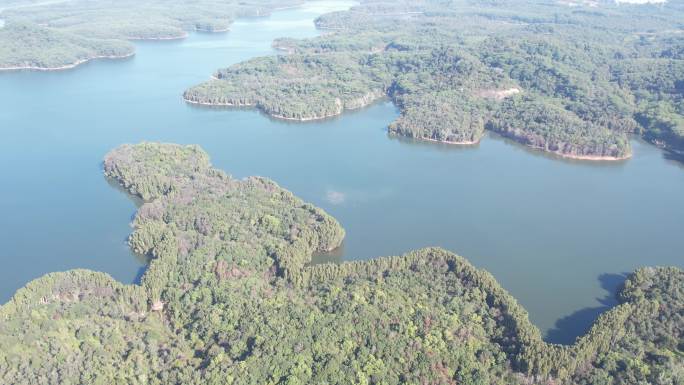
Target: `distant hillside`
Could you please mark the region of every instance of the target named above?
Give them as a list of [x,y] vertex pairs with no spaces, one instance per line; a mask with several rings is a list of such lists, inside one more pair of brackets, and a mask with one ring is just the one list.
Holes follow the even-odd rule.
[[188,32],[197,31],[215,32],[226,31],[235,18],[243,16],[267,15],[276,7],[300,4],[303,0],[259,0],[237,1],[201,0],[190,2],[176,0],[170,1],[94,0],[42,1],[5,1],[0,4],[0,18],[7,22],[0,35],[0,69],[19,69],[50,70],[70,68],[91,59],[102,58],[116,58],[133,54],[134,48],[128,40],[177,39],[185,37]]

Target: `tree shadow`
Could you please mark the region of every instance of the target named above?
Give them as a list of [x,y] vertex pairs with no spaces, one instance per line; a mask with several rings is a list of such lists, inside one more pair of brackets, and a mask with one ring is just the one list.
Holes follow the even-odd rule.
[[138,196],[132,194],[123,187],[119,182],[112,178],[104,176],[105,181],[108,183],[110,187],[119,192],[124,194],[135,204],[136,208],[135,212],[132,214],[131,218],[132,220],[137,211],[145,202],[143,199]]
[[330,251],[324,252],[318,252],[313,255],[309,265],[328,264],[328,263],[339,264],[344,261],[345,251],[345,247],[344,242],[338,247]]
[[200,110],[211,110],[219,112],[226,111],[236,111],[257,113],[270,121],[278,124],[295,126],[300,125],[314,125],[339,120],[351,116],[365,113],[367,109],[386,103],[393,103],[386,95],[375,100],[368,104],[358,108],[344,109],[341,113],[320,118],[308,120],[303,120],[280,118],[273,116],[257,105],[247,105],[239,106],[202,104],[184,101],[188,108]]
[[134,278],[132,283],[138,285],[140,285],[142,281],[142,279],[147,270],[148,266],[147,264],[142,266],[138,269],[138,270]]
[[663,155],[663,157],[667,160],[677,164],[678,166],[683,167],[684,167],[684,153],[673,151],[664,150]]
[[607,273],[599,275],[598,279],[603,289],[607,292],[604,298],[596,298],[601,305],[597,307],[588,307],[577,311],[556,321],[555,326],[546,333],[544,340],[550,343],[562,344],[569,345],[574,343],[577,337],[584,335],[588,331],[599,316],[601,314],[609,310],[618,304],[617,295],[622,288],[625,280],[629,275],[626,273],[619,274]]
[[451,151],[471,151],[478,150],[480,146],[480,142],[469,144],[462,144],[448,143],[436,141],[430,141],[406,137],[390,133],[386,129],[388,138],[399,143],[409,145],[409,146],[431,148],[442,152]]
[[486,130],[486,134],[488,139],[500,141],[505,145],[523,151],[528,154],[542,158],[560,162],[567,164],[594,167],[611,168],[622,167],[633,158],[629,158],[614,160],[601,160],[579,159],[567,157],[551,152],[532,147],[513,139],[495,131]]

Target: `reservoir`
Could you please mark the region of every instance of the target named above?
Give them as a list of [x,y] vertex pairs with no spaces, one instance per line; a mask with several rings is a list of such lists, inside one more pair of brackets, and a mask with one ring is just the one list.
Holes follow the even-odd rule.
[[49,272],[83,268],[106,272],[124,283],[136,282],[147,262],[129,251],[126,241],[136,204],[102,176],[101,163],[106,152],[126,142],[157,141],[200,145],[210,154],[213,164],[236,177],[259,175],[271,178],[300,197],[323,208],[339,220],[348,233],[343,247],[329,255],[316,257],[318,262],[367,259],[379,256],[397,255],[426,246],[441,246],[469,259],[476,266],[488,270],[529,311],[531,319],[552,342],[570,342],[583,333],[599,313],[614,305],[613,293],[628,273],[641,266],[672,265],[684,267],[684,166],[655,147],[635,140],[631,160],[606,163],[564,160],[536,152],[490,133],[478,146],[462,147],[409,141],[388,137],[386,127],[398,116],[395,107],[387,101],[325,121],[302,123],[276,121],[256,111],[203,108],[186,105],[181,96],[184,89],[208,79],[216,69],[257,56],[275,54],[270,42],[281,35],[298,38],[317,36],[312,20],[322,13],[345,8],[351,4],[322,2],[277,12],[267,18],[239,19],[226,34],[192,34],[186,40],[137,43],[137,56],[119,61],[95,61],[65,72],[0,72],[0,242],[0,301],[5,302],[25,283]]

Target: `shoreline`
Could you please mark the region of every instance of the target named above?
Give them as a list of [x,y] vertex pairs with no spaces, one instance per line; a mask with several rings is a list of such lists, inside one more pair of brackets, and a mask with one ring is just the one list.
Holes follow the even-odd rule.
[[[221,103],[201,102],[188,99],[183,97],[184,101],[191,104],[207,106],[224,107],[243,107],[256,108],[270,117],[281,120],[301,122],[308,122],[327,119],[343,115],[346,110],[351,111],[367,107],[380,98],[374,99],[368,103],[352,108],[342,108],[339,112],[322,116],[300,118],[288,117],[282,115],[272,114],[259,107],[258,103],[248,104]],[[634,155],[631,152],[625,155],[621,156],[587,155],[578,155],[546,150],[540,147],[530,146],[526,144],[509,137],[509,139],[528,148],[565,159],[599,162],[612,162],[623,161],[629,159]],[[439,143],[448,145],[463,146],[474,146],[480,144],[482,137],[472,141],[457,141],[439,140],[430,138],[405,136],[397,133],[389,132],[390,134],[409,139],[433,143]],[[222,80],[213,76],[211,77],[215,80]]]
[[[67,70],[75,68],[82,64],[99,59],[123,59],[135,56],[136,50],[126,55],[101,55],[79,60],[70,64],[57,67],[24,66],[0,67],[0,72],[23,71],[21,70],[32,71],[41,71],[43,72]],[[188,38],[191,33],[187,31],[183,31],[182,35],[165,37],[135,37],[121,40],[136,42],[143,41],[163,41],[182,40]],[[230,24],[226,28],[211,30],[196,28],[191,32],[199,33],[226,33],[231,31],[231,25],[242,17],[238,17],[230,21]],[[268,9],[268,14],[262,15],[258,15],[255,17],[266,17],[275,12],[291,9],[299,8],[307,4],[304,1],[299,4]],[[304,121],[324,119],[336,115],[332,115],[320,118],[306,118],[304,119],[288,118],[271,115],[276,118],[288,120],[297,120]],[[67,0],[56,0],[46,2],[26,5],[27,7],[44,5],[45,4],[61,3]],[[195,102],[185,100],[190,103],[206,105],[224,105],[222,104],[214,104]],[[0,28],[4,28],[5,20],[0,18]],[[0,8],[0,13],[7,9],[16,7],[7,7],[5,8]],[[226,103],[225,106],[233,106]]]
[[187,103],[195,105],[207,106],[212,107],[234,107],[238,108],[243,107],[255,108],[262,112],[268,116],[273,118],[283,120],[305,122],[310,121],[321,120],[341,115],[342,112],[335,114],[328,115],[321,117],[299,118],[286,117],[281,115],[277,115],[269,113],[258,106],[258,104],[246,104],[224,103],[220,103],[202,102],[188,99],[183,96],[183,100]]
[[[0,67],[0,72],[23,71],[21,70],[46,72],[55,71],[60,71],[72,69],[88,62],[100,59],[123,59],[132,57],[136,54],[135,50],[127,55],[101,55],[79,60],[70,64],[57,67],[22,66],[6,67]],[[190,33],[187,31],[183,31],[183,34],[177,36],[161,37],[134,37],[121,40],[124,40],[133,42],[150,41],[164,41],[183,40],[189,37]],[[196,29],[192,32],[205,33],[225,33],[231,30],[230,26],[223,29],[211,30]],[[0,24],[0,28],[4,28],[4,19],[2,19],[2,24]],[[1,12],[9,8],[0,8],[0,12]],[[32,4],[28,6],[43,5],[41,4]],[[236,20],[231,20],[231,26],[235,21]],[[301,5],[293,6],[292,8],[302,6]],[[275,11],[278,9],[273,9],[270,11]],[[59,3],[64,1],[55,1]]]
[[186,31],[184,31],[183,34],[177,36],[157,37],[132,37],[125,40],[132,41],[162,41],[181,40],[185,39],[189,37],[189,33]]
[[478,139],[473,141],[458,141],[460,142],[452,141],[447,141],[428,138],[418,137],[410,137],[402,135],[395,133],[390,134],[410,139],[434,143],[438,143],[450,145],[469,146],[478,145],[482,139]]
[[549,151],[539,147],[530,146],[523,143],[517,142],[525,146],[541,152],[558,156],[562,158],[574,160],[599,161],[604,161],[613,162],[626,160],[632,157],[632,153],[631,150],[628,154],[621,156],[616,156],[594,155],[582,155],[570,154],[559,152],[553,151]]
[[183,100],[187,103],[196,105],[220,107],[256,107],[256,104],[245,104],[223,103],[218,103],[202,102],[189,99],[183,97]]
[[320,116],[301,118],[287,117],[280,115],[276,115],[268,113],[264,111],[266,114],[273,118],[277,119],[290,121],[307,122],[321,120],[323,120],[342,115],[343,111],[337,113]]
[[92,61],[102,59],[108,59],[112,60],[129,58],[134,56],[136,52],[132,52],[125,55],[104,55],[96,56],[89,58],[79,60],[73,63],[57,67],[48,67],[28,66],[6,67],[0,67],[0,72],[5,71],[19,71],[23,70],[40,71],[46,72],[53,71],[60,71],[65,70],[72,69],[82,64]]
[[195,32],[202,33],[224,33],[232,31],[230,27],[225,27],[227,28],[217,29],[212,29],[212,30],[197,28],[196,27]]
[[555,152],[544,151],[552,154],[557,155],[564,158],[577,160],[600,161],[621,161],[629,159],[633,156],[630,152],[630,154],[618,157],[614,156],[585,155],[579,155],[567,154]]
[[382,99],[386,96],[383,95],[372,99],[367,102],[357,106],[351,107],[346,107],[342,106],[338,112],[331,114],[325,115],[320,117],[316,116],[317,117],[297,118],[287,117],[280,115],[274,115],[262,110],[266,114],[274,118],[283,120],[305,122],[329,119],[335,117],[343,115],[347,111],[353,111],[365,108],[373,104],[377,101]]
[[554,156],[562,159],[573,160],[599,162],[612,162],[623,161],[631,158],[633,154],[630,146],[630,150],[626,155],[620,156],[590,155],[582,155],[565,153],[558,151],[551,151],[539,146],[534,146],[521,141],[515,136],[493,130],[485,130],[498,135],[519,145],[523,146],[527,149],[531,149],[542,154]]
[[[627,155],[616,157],[618,156],[588,155],[578,155],[546,150],[540,147],[536,147],[527,145],[509,138],[511,140],[526,147],[542,153],[557,156],[564,159],[573,160],[598,161],[605,161],[612,162],[621,161],[629,159],[634,155],[631,152]],[[450,145],[469,146],[480,144],[481,138],[474,141],[465,141],[457,142],[418,137],[411,137],[392,132],[388,132],[392,135],[403,138],[434,143],[438,143]]]
[[[101,55],[79,60],[70,64],[57,67],[22,66],[6,67],[0,67],[0,72],[20,71],[24,70],[31,71],[39,71],[44,72],[70,70],[91,61],[102,59],[107,59],[111,60],[124,59],[132,57],[136,54],[136,49],[132,52],[125,55]],[[142,37],[136,37],[125,39],[125,40],[134,42],[155,41],[166,41],[183,40],[189,37],[189,33],[185,31],[182,35],[165,37],[152,37],[148,38]],[[207,33],[221,33],[230,31],[230,27],[224,30],[210,31],[197,30],[196,32]]]
[[[254,108],[259,110],[268,116],[275,119],[290,121],[306,122],[329,119],[334,117],[341,116],[346,110],[351,111],[367,107],[372,104],[372,102],[353,108],[344,108],[338,112],[321,116],[298,118],[274,114],[270,113],[259,107],[258,103],[248,104],[222,103],[202,102],[185,98],[182,99],[187,103],[195,105],[219,107],[237,107],[235,108],[245,107]],[[214,79],[217,80],[221,79]]]

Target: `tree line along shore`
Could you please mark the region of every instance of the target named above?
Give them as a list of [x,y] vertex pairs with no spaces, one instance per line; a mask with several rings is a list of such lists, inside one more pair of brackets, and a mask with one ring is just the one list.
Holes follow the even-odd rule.
[[90,1],[76,0],[38,2],[24,0],[9,4],[0,11],[4,24],[0,30],[0,70],[38,70],[47,71],[73,68],[90,60],[124,58],[134,54],[135,48],[130,41],[143,40],[162,40],[183,39],[191,32],[226,32],[236,18],[250,16],[266,16],[273,10],[284,5],[294,6],[304,3],[300,0],[267,0],[227,1],[201,0],[193,2],[152,0],[143,2],[128,0],[121,1],[105,0]]
[[684,150],[684,43],[680,32],[684,6],[678,1],[657,5],[599,4],[592,6],[579,2],[570,5],[547,1],[494,1],[475,4],[467,1],[406,1],[388,2],[367,0],[349,10],[322,15],[315,22],[325,32],[322,36],[304,40],[281,38],[273,44],[283,55],[257,58],[217,71],[211,80],[185,91],[186,101],[210,105],[253,105],[271,116],[291,120],[315,120],[337,115],[346,110],[365,106],[382,97],[389,97],[400,109],[400,117],[389,126],[389,133],[411,138],[449,143],[477,144],[487,129],[537,149],[572,158],[596,160],[619,160],[632,156],[629,135],[637,135],[667,150],[680,153]]
[[[183,97],[190,103],[221,106],[253,106],[278,119],[301,121],[329,118],[388,97],[400,108],[400,117],[388,127],[389,134],[421,140],[458,144],[477,144],[488,130],[531,147],[565,157],[590,160],[622,160],[632,156],[629,135],[635,135],[676,154],[684,152],[684,69],[681,27],[684,7],[678,0],[657,5],[561,3],[543,0],[532,2],[512,0],[473,4],[465,0],[444,2],[435,0],[385,2],[377,0],[365,0],[350,10],[322,15],[315,24],[327,33],[320,37],[302,40],[282,38],[273,43],[284,55],[254,59],[217,71],[211,80],[186,90]],[[78,0],[6,9],[2,14],[8,24],[0,30],[0,69],[64,70],[93,59],[128,57],[135,52],[130,40],[182,38],[189,31],[224,31],[237,16],[264,15],[279,7],[301,4],[299,0],[280,1],[220,2],[201,0],[196,4],[147,2],[131,4],[104,0],[89,6]]]
[[121,146],[105,156],[104,174],[145,202],[134,217],[130,248],[152,258],[139,286],[120,284],[105,274],[84,270],[48,274],[24,286],[0,310],[0,372],[5,383],[20,384],[144,383],[149,384],[502,384],[680,384],[684,378],[684,271],[678,268],[641,268],[629,276],[619,294],[619,305],[600,316],[588,333],[566,346],[545,343],[521,306],[486,271],[475,268],[463,258],[442,249],[427,248],[396,257],[338,264],[309,265],[313,253],[338,247],[346,233],[334,218],[265,178],[235,179],[211,166],[208,155],[197,146],[151,143]]

